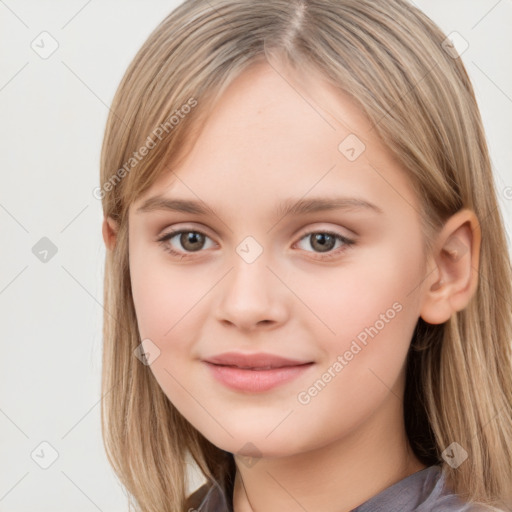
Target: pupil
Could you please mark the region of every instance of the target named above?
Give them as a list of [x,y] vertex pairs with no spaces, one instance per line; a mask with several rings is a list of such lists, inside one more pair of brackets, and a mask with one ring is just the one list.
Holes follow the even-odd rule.
[[[333,248],[334,237],[328,234],[323,234],[320,233],[313,236],[313,248],[317,242],[318,243],[320,244],[318,248],[319,248],[321,252],[325,252]],[[326,244],[326,240],[327,238],[327,242]]]
[[[185,249],[193,251],[201,247],[203,241],[202,239],[202,235],[198,233],[194,232],[188,232],[186,233],[182,233],[180,242]],[[197,243],[199,246],[198,248]]]

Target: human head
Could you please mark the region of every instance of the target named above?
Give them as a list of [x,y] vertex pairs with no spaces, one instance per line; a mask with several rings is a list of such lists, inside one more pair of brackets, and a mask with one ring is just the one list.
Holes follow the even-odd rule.
[[[138,147],[149,146],[148,136],[164,124],[171,114],[194,98],[198,103],[152,148],[103,198],[104,214],[117,223],[117,239],[107,257],[106,307],[117,320],[106,318],[105,337],[106,344],[104,385],[110,389],[116,376],[127,384],[112,390],[111,398],[135,422],[144,425],[143,404],[152,403],[160,421],[153,435],[164,436],[170,424],[178,434],[166,441],[178,453],[181,441],[207,469],[207,452],[222,456],[188,424],[167,400],[149,371],[132,354],[140,342],[130,276],[128,224],[130,206],[172,168],[185,161],[187,153],[215,104],[233,81],[263,56],[302,77],[313,70],[353,101],[372,124],[372,128],[402,168],[407,170],[412,193],[418,198],[425,254],[430,254],[447,219],[467,207],[484,221],[479,265],[481,280],[472,279],[475,298],[456,314],[419,320],[412,335],[412,344],[420,349],[418,353],[411,351],[408,368],[418,368],[418,372],[409,372],[406,393],[406,422],[411,443],[418,456],[429,462],[440,459],[440,447],[448,446],[454,434],[470,449],[482,441],[460,438],[482,420],[475,408],[469,416],[457,418],[458,429],[443,407],[482,398],[486,386],[479,392],[470,380],[457,384],[449,381],[451,372],[459,374],[486,354],[492,361],[507,352],[497,341],[488,346],[476,336],[470,352],[461,341],[481,319],[492,314],[485,307],[495,285],[506,295],[508,284],[496,283],[490,268],[506,271],[504,256],[492,255],[492,247],[503,246],[502,226],[492,186],[492,177],[483,131],[472,89],[460,59],[453,59],[440,45],[445,36],[422,14],[406,3],[398,1],[381,4],[374,2],[262,2],[257,5],[259,17],[253,16],[251,2],[218,2],[211,8],[202,2],[185,2],[155,30],[128,70],[116,96],[106,133],[102,159],[102,184],[110,181]],[[182,18],[194,19],[194,12],[210,20],[201,28],[196,26],[193,39],[187,36],[187,25]],[[455,480],[462,489],[472,479],[471,472],[459,468]],[[219,44],[223,36],[215,31],[229,21],[229,38]],[[141,452],[148,449],[142,433],[139,438]],[[438,275],[424,275],[436,284]],[[110,407],[111,425],[117,423]],[[213,463],[208,470],[216,476]],[[407,25],[411,33],[399,29]],[[466,140],[475,141],[469,148]]]

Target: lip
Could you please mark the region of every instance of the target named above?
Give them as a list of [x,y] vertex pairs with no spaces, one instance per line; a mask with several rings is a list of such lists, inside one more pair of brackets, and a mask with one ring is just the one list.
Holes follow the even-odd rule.
[[304,361],[286,358],[277,355],[266,353],[259,353],[247,354],[232,352],[227,352],[216,356],[208,357],[205,361],[213,364],[225,366],[235,366],[241,368],[253,368],[251,369],[269,367],[273,369],[278,368],[301,365],[309,363],[312,361]]
[[203,361],[218,381],[234,390],[250,392],[264,392],[297,378],[315,364],[311,361],[302,361],[285,358],[276,355],[263,353],[251,354],[225,353],[207,359]]

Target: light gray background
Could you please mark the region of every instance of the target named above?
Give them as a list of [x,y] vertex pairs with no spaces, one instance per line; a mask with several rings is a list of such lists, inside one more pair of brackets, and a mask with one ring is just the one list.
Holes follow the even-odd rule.
[[[101,236],[101,203],[91,195],[99,180],[99,154],[109,105],[124,71],[153,28],[180,2],[159,0],[145,1],[82,0],[66,1],[28,1],[0,0],[0,142],[1,146],[0,223],[1,247],[0,299],[2,348],[0,375],[0,512],[127,511],[126,499],[104,456],[100,430],[100,390],[103,263],[105,252]],[[509,241],[512,227],[512,185],[511,119],[512,107],[512,74],[509,55],[512,47],[512,4],[511,0],[415,1],[448,34],[456,30],[470,45],[462,56],[474,85],[487,133]],[[42,59],[30,46],[42,31],[48,31],[60,46],[48,59]],[[44,264],[32,253],[32,247],[44,236],[56,245],[58,252]],[[46,470],[35,462],[51,461],[51,449],[39,444],[45,440],[58,452],[58,459]]]

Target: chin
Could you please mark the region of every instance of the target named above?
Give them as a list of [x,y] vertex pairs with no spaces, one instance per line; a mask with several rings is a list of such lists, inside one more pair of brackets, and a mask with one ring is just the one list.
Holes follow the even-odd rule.
[[239,427],[235,433],[231,428],[229,431],[232,437],[225,433],[221,435],[207,435],[209,432],[202,432],[203,436],[220,449],[241,457],[256,458],[275,458],[284,457],[299,453],[309,449],[298,439],[293,437],[291,433],[283,430],[279,435],[275,432],[268,436],[268,434],[272,429],[262,429],[258,430],[249,427],[245,430]]

